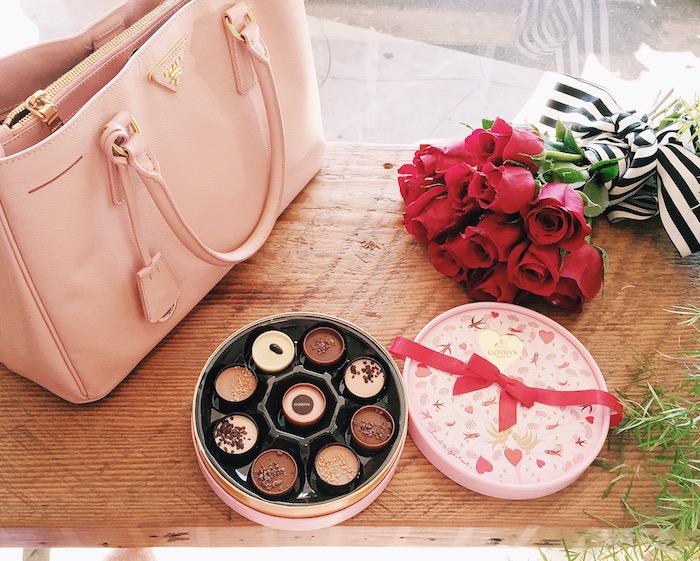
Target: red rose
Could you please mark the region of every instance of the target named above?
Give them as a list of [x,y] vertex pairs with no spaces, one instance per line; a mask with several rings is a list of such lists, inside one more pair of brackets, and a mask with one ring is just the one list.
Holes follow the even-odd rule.
[[561,248],[568,251],[573,251],[585,244],[585,237],[591,234],[591,228],[586,222],[584,215],[584,204],[582,198],[571,186],[561,183],[549,183],[544,186],[537,197],[523,214],[527,231],[530,238],[535,244],[543,245],[556,244]]
[[517,162],[525,166],[534,174],[540,167],[533,162],[531,156],[536,156],[540,154],[544,151],[544,143],[540,136],[532,130],[516,128],[499,118],[497,118],[491,128],[491,132],[507,140],[503,146],[500,163],[511,162]]
[[554,306],[568,311],[581,312],[584,302],[592,300],[599,291],[602,285],[603,273],[603,260],[601,255],[592,245],[585,244],[577,250],[565,255],[559,281],[553,293],[546,298],[547,302]]
[[524,290],[542,296],[550,296],[554,291],[559,280],[561,260],[560,250],[554,246],[538,246],[525,241],[514,248],[507,261],[509,281]]
[[479,200],[480,205],[495,212],[508,214],[517,213],[535,197],[536,190],[534,177],[528,169],[519,166],[509,165],[495,166],[491,163],[487,163],[482,169],[486,182],[478,195],[476,189],[469,193]]
[[457,225],[458,216],[452,208],[446,196],[447,188],[443,186],[428,189],[417,199],[405,208],[403,223],[407,231],[411,234],[421,243],[426,243]]
[[483,176],[474,170],[474,168],[463,162],[450,168],[445,175],[444,180],[448,190],[448,198],[453,208],[457,211],[466,214],[479,209],[478,202],[469,195],[468,190],[472,181],[483,182]]
[[425,144],[421,145],[414,155],[413,162],[417,174],[424,177],[440,178],[453,166],[468,159],[468,156],[463,139],[452,139],[438,145]]
[[449,277],[458,282],[464,278],[464,272],[460,263],[455,260],[452,252],[445,247],[450,245],[451,239],[443,244],[439,244],[434,241],[428,242],[428,251],[431,262],[436,270],[444,275]]
[[486,269],[476,269],[472,270],[467,274],[466,283],[467,291],[473,300],[482,301],[495,301],[512,303],[519,294],[519,289],[508,280],[507,267],[505,263],[499,263],[493,267]]
[[499,261],[506,261],[511,251],[524,238],[524,233],[519,224],[512,221],[506,215],[488,212],[481,217],[477,225],[466,227],[462,235],[463,241],[460,246],[453,246],[460,251],[457,259],[463,263],[466,268],[487,268]]
[[410,164],[405,164],[399,168],[398,185],[399,183],[400,193],[406,205],[407,206],[421,196],[427,189],[435,184],[434,180],[430,177],[425,177],[418,174],[414,165]]
[[468,155],[468,162],[477,166],[481,166],[488,162],[494,162],[501,163],[501,159],[504,147],[507,144],[508,138],[480,128],[475,130],[464,140],[464,145]]

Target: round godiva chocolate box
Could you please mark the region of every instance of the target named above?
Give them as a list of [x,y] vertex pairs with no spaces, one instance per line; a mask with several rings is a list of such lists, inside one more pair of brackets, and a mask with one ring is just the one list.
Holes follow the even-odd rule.
[[[409,433],[421,452],[441,471],[456,482],[474,491],[497,498],[524,499],[540,497],[560,490],[578,478],[597,456],[606,438],[610,423],[610,411],[602,406],[555,406],[536,403],[531,407],[517,405],[515,425],[505,430],[499,430],[499,403],[501,388],[494,383],[476,391],[453,394],[457,375],[439,370],[415,360],[405,359],[404,370],[410,412]],[[473,352],[488,360],[507,376],[516,378],[528,386],[560,391],[581,390],[607,390],[600,371],[590,354],[572,334],[552,320],[536,312],[515,305],[494,303],[474,303],[455,308],[438,316],[421,330],[414,342],[467,363]]]
[[[317,314],[285,314],[266,318],[246,326],[223,342],[205,364],[195,390],[192,423],[193,438],[200,467],[215,493],[234,510],[256,522],[277,528],[297,530],[321,528],[343,521],[367,507],[387,485],[395,469],[408,431],[408,410],[402,378],[391,356],[375,339],[357,327],[338,318]],[[360,438],[351,421],[357,412],[373,407],[385,417],[361,414],[365,436]]]

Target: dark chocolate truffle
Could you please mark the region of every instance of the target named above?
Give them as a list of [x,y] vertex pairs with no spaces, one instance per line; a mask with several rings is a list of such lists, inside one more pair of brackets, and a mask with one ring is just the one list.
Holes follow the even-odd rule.
[[356,411],[351,420],[350,428],[352,437],[359,447],[369,451],[374,451],[382,448],[389,442],[393,435],[394,431],[394,422],[392,416],[384,409],[380,407],[372,405],[368,405]]
[[250,479],[254,487],[261,493],[269,497],[279,497],[285,495],[293,489],[298,479],[298,467],[293,457],[286,451],[279,449],[270,449],[260,454],[254,461],[250,471]]
[[339,332],[332,328],[323,326],[315,328],[307,334],[303,342],[303,351],[311,363],[321,367],[331,366],[337,363],[343,356],[345,349],[345,343],[343,338]]

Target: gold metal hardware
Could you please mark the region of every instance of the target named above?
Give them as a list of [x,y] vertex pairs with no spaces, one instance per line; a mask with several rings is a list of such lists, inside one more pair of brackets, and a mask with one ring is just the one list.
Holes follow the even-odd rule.
[[156,83],[174,92],[180,85],[181,79],[184,72],[184,58],[186,39],[182,37],[175,45],[158,63],[151,71],[148,76],[149,81]]
[[49,101],[44,90],[39,90],[26,100],[25,104],[28,111],[32,114],[36,116],[45,123],[50,129],[52,133],[64,124],[59,116],[56,107],[53,103]]
[[[240,32],[236,30],[229,16],[226,13],[224,16],[224,23],[235,40],[245,42],[246,40],[244,36]],[[246,24],[256,23],[256,19],[252,11],[248,7],[245,16],[245,20]]]
[[[118,144],[114,141],[112,148],[113,154],[124,157],[128,157],[128,153]],[[135,118],[131,115],[130,131],[135,134],[141,134],[141,130],[139,125]]]
[[[88,56],[46,88],[42,97],[45,106],[59,92],[75,80],[79,78],[94,65],[99,62],[125,41],[142,30],[166,12],[184,4],[187,0],[165,0],[132,25]],[[40,111],[34,112],[30,107],[28,101],[9,112],[4,123],[12,129],[16,130],[28,124],[34,116],[44,120]]]
[[183,73],[182,64],[182,57],[178,57],[172,64],[164,73],[164,77],[167,78],[170,83],[176,86],[179,86],[182,73]]

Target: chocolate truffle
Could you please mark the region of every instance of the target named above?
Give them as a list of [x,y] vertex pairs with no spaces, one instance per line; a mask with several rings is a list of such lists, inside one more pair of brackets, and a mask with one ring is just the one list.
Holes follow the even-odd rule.
[[380,407],[372,405],[367,405],[356,411],[351,420],[350,427],[353,440],[362,448],[369,451],[374,451],[382,448],[389,442],[393,435],[394,431],[394,421],[390,414],[384,409]]
[[251,450],[256,444],[258,437],[258,428],[254,420],[246,415],[235,414],[227,416],[219,421],[214,428],[213,437],[215,443],[219,449],[227,454],[236,456],[245,454]]
[[371,398],[377,395],[383,388],[385,381],[385,374],[384,370],[380,364],[371,358],[358,358],[351,363],[346,369],[344,375],[345,386],[350,393],[359,398]]
[[244,366],[231,366],[221,371],[218,375],[215,382],[215,389],[217,394],[224,400],[231,403],[238,403],[246,400],[252,396],[257,387],[257,378],[251,370]]
[[326,400],[322,391],[317,387],[312,384],[306,383],[299,383],[288,389],[285,393],[282,402],[282,410],[285,417],[290,423],[300,426],[306,426],[311,425],[320,420],[324,413],[326,408]]
[[290,337],[281,331],[271,330],[263,333],[257,337],[252,346],[252,359],[258,367],[267,372],[274,373],[282,371],[290,365],[294,358],[295,354],[294,344]]
[[254,487],[261,493],[269,497],[276,497],[283,496],[294,488],[298,478],[298,467],[293,457],[285,451],[280,449],[270,449],[260,454],[254,461],[250,471],[250,479]]
[[317,327],[308,333],[304,339],[303,344],[303,349],[304,353],[311,363],[323,367],[331,366],[337,363],[342,357],[345,350],[345,343],[343,338],[339,332],[332,328],[328,327]]
[[359,473],[360,467],[360,463],[356,454],[347,446],[335,443],[326,446],[319,451],[314,461],[314,466],[317,476],[326,484],[332,487],[340,487],[348,484],[355,480]]

